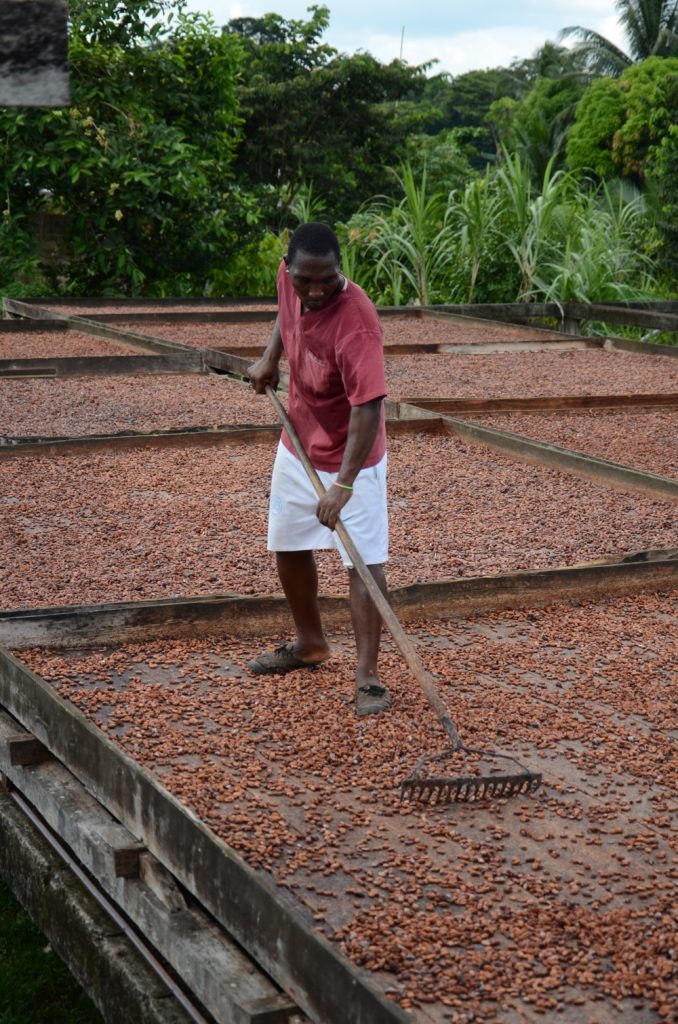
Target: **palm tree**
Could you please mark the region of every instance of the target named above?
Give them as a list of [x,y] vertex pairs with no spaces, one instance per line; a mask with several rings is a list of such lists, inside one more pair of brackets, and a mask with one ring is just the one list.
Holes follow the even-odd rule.
[[629,43],[629,54],[625,53],[606,38],[595,31],[579,26],[571,26],[561,30],[560,39],[572,36],[579,40],[576,49],[583,53],[592,72],[618,76],[629,66],[652,56],[668,57],[678,55],[678,0],[616,0],[615,6]]

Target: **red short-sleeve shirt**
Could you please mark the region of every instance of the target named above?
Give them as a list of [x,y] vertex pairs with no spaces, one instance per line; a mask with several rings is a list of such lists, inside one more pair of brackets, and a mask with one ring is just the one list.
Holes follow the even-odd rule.
[[[351,408],[387,395],[382,330],[375,307],[360,287],[350,281],[320,309],[302,312],[302,306],[282,263],[278,276],[278,316],[283,345],[290,366],[289,416],[314,467],[327,471],[336,471],[340,468],[347,439]],[[382,407],[378,434],[363,467],[378,464],[386,450],[385,415]],[[294,455],[294,447],[284,430],[282,442]]]

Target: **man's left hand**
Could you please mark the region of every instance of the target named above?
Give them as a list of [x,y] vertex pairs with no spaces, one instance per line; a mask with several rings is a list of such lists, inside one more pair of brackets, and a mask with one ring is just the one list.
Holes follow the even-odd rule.
[[319,500],[316,511],[317,517],[322,524],[333,530],[334,530],[341,511],[348,502],[352,495],[352,491],[333,485],[331,485],[326,492]]

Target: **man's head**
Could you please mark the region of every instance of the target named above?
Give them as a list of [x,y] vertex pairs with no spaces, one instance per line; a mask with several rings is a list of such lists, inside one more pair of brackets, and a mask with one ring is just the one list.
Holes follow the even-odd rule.
[[317,310],[323,307],[342,286],[339,243],[333,231],[326,225],[316,222],[308,222],[297,228],[290,241],[286,258],[287,269],[294,291],[307,309]]

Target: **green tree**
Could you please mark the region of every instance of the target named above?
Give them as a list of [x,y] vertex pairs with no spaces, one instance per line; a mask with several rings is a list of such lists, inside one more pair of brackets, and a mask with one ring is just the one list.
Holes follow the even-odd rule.
[[494,102],[485,120],[495,132],[498,154],[502,148],[518,152],[528,160],[535,183],[542,180],[548,164],[553,160],[557,168],[564,164],[567,135],[575,117],[576,106],[590,79],[578,54],[548,41],[528,59],[512,62],[511,71],[517,81],[522,83],[523,93],[518,100],[504,96]]
[[315,6],[308,21],[286,21],[277,15],[233,20],[223,29],[228,36],[240,38],[246,55],[243,79],[239,94],[245,129],[236,164],[239,181],[246,190],[255,192],[264,212],[266,226],[276,231],[290,222],[290,206],[301,187],[312,185],[315,195],[323,199],[329,219],[346,218],[368,196],[385,190],[392,184],[385,169],[393,160],[393,154],[399,152],[418,116],[411,104],[402,104],[424,73],[397,61],[385,66],[365,52],[350,57],[339,54],[320,40],[329,23],[328,8]]
[[647,167],[647,176],[649,188],[649,195],[656,221],[656,227],[659,241],[657,254],[660,268],[666,275],[668,288],[673,295],[678,291],[678,125],[672,124],[659,146],[655,147]]
[[554,78],[540,77],[534,83],[527,96],[514,112],[506,144],[512,149],[521,152],[527,159],[536,180],[543,178],[547,165],[553,160],[558,167],[564,164],[567,136],[575,117],[576,106],[586,86],[572,77]]
[[[73,106],[67,110],[7,110],[0,112],[0,193],[4,198],[2,242],[13,241],[11,252],[35,253],[34,230],[49,217],[62,236],[57,259],[52,258],[44,269],[48,286],[89,294],[175,293],[201,291],[214,258],[234,245],[229,175],[238,133],[235,81],[242,55],[236,39],[222,37],[208,18],[181,13],[182,3],[156,2],[125,3],[107,0],[95,3],[75,2],[71,7],[70,59]],[[15,269],[0,256],[0,274],[6,281]]]
[[487,119],[493,104],[498,98],[505,97],[515,100],[522,98],[529,87],[509,68],[493,68],[482,70],[474,70],[454,77],[446,73],[432,76],[426,82],[418,99],[425,112],[421,130],[433,136],[442,130],[457,129],[456,140],[471,145],[470,159],[473,166],[482,171],[487,163],[495,159],[500,145],[492,122]]
[[678,56],[678,3],[674,0],[616,0],[615,6],[628,41],[628,54],[599,33],[581,26],[571,26],[562,30],[561,38],[573,37],[579,40],[578,49],[593,72],[599,74],[619,75],[632,64],[653,56],[664,57]]
[[617,79],[605,78],[594,81],[578,105],[575,123],[568,138],[567,157],[571,168],[579,173],[592,173],[600,179],[615,176],[627,178],[639,185],[643,185],[647,162],[675,122],[678,105],[678,58],[661,58],[655,57],[629,68]]

